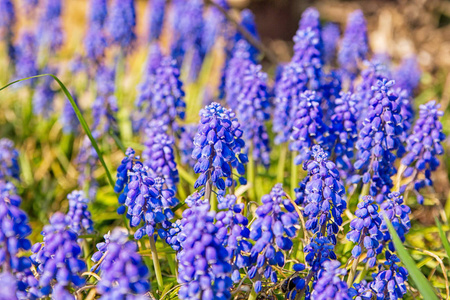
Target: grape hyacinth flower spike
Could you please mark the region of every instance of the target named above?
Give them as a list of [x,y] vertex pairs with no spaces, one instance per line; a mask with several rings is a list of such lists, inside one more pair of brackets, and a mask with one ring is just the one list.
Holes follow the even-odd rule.
[[135,26],[136,28],[136,12],[134,0],[114,0],[111,5],[111,10],[109,14],[106,26],[112,43],[118,45],[121,49],[125,49],[125,51],[129,51],[133,48],[129,46],[132,45],[136,39]]
[[148,41],[151,42],[158,40],[161,34],[163,26],[166,6],[166,0],[152,0],[148,2],[147,10],[148,12]]
[[[402,160],[402,175],[408,182],[401,187],[402,192],[410,185],[416,196],[419,203],[423,205],[424,197],[418,192],[423,188],[427,186],[432,186],[432,181],[431,176],[432,172],[436,170],[440,163],[437,156],[444,154],[444,149],[441,143],[445,138],[443,131],[443,126],[439,119],[444,113],[439,110],[440,106],[436,101],[431,101],[420,106],[419,118],[414,125],[413,133],[408,136],[406,149],[407,153]],[[425,175],[423,177],[419,176],[421,174]]]
[[70,222],[68,227],[79,235],[85,233],[89,234],[93,232],[93,223],[92,219],[91,214],[88,209],[89,198],[88,200],[82,191],[72,191],[67,197],[69,201],[69,210],[66,217],[69,217]]
[[74,231],[67,229],[68,225],[68,218],[63,214],[57,211],[50,219],[50,224],[45,226],[42,233],[44,237],[43,243],[36,243],[31,249],[33,253],[31,259],[36,268],[37,272],[40,276],[39,281],[43,295],[49,295],[51,292],[55,299],[75,299],[68,289],[71,287],[79,287],[86,281],[81,277],[81,273],[87,268],[85,262],[79,258],[81,253],[81,249],[77,242],[78,236]]
[[323,28],[322,33],[322,37],[324,48],[324,62],[328,64],[332,63],[336,55],[336,49],[340,34],[339,26],[337,24],[333,23],[327,23]]
[[198,161],[194,167],[194,172],[200,174],[193,187],[198,188],[204,186],[210,183],[217,188],[220,195],[225,195],[225,191],[227,187],[232,189],[236,186],[236,182],[233,178],[234,174],[232,170],[236,170],[239,175],[239,183],[246,184],[245,178],[243,176],[245,172],[244,164],[248,162],[247,156],[240,151],[245,148],[245,143],[241,137],[243,133],[240,128],[240,124],[231,110],[226,109],[217,103],[212,103],[200,111],[201,120],[198,126],[198,131],[194,139],[194,150],[191,156]]
[[257,294],[261,291],[261,281],[263,276],[267,279],[274,283],[278,282],[277,274],[274,269],[274,266],[283,267],[285,263],[285,255],[283,251],[290,251],[293,245],[292,239],[296,236],[297,229],[295,226],[298,222],[299,217],[294,206],[283,189],[281,184],[276,184],[272,189],[270,193],[262,197],[262,205],[256,209],[256,219],[251,226],[249,238],[255,241],[250,253],[250,262],[252,266],[248,271],[249,278],[254,280],[254,289]]
[[19,153],[14,146],[14,142],[6,138],[2,138],[0,141],[0,180],[5,181],[9,181],[13,179],[19,180],[20,173],[19,162]]

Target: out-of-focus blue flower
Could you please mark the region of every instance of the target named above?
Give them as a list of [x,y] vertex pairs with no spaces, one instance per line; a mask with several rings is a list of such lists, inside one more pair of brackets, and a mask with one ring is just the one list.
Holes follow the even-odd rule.
[[192,158],[192,153],[194,149],[194,144],[193,140],[197,132],[198,124],[186,124],[181,127],[180,137],[178,141],[178,148],[180,152],[181,160],[182,164],[192,167],[194,167],[196,160]]
[[348,16],[348,21],[338,54],[338,61],[342,69],[346,71],[349,77],[352,79],[359,73],[359,64],[366,59],[369,48],[368,44],[367,25],[362,10],[356,10]]
[[411,56],[403,59],[401,63],[397,68],[394,73],[394,78],[396,82],[396,86],[407,91],[410,97],[412,96],[414,91],[420,82],[420,78],[422,73],[418,64],[417,58],[415,56]]
[[86,135],[82,141],[76,160],[77,170],[79,174],[78,179],[78,185],[83,188],[86,187],[88,188],[88,194],[89,198],[94,199],[98,188],[98,183],[94,176],[94,172],[97,167],[98,156],[88,137]]
[[106,49],[108,45],[105,33],[104,33],[103,29],[96,24],[92,24],[94,25],[89,26],[84,42],[86,54],[87,59],[98,65],[104,57]]
[[322,73],[322,46],[318,16],[313,8],[304,12],[299,28],[294,38],[294,54],[290,63],[283,67],[282,73],[280,79],[275,87],[275,106],[273,126],[273,130],[277,135],[274,142],[278,144],[287,142],[292,132],[292,124],[296,115],[292,113],[296,108],[296,104],[300,102],[300,95],[307,90],[316,91],[320,92]]
[[174,152],[175,142],[173,137],[167,133],[169,127],[161,121],[155,119],[150,122],[145,130],[145,139],[144,144],[145,148],[142,153],[142,157],[144,161],[144,165],[149,167],[150,175],[152,178],[163,177],[168,188],[176,191],[179,178]]
[[[16,51],[16,77],[20,79],[29,77],[34,76],[38,74],[37,57],[38,48],[35,36],[32,32],[28,31],[23,31],[19,37],[19,41],[15,47]],[[32,79],[32,80],[21,83],[31,85],[37,80]]]
[[182,228],[179,234],[182,250],[178,252],[177,256],[178,262],[178,281],[181,285],[178,295],[180,299],[231,299],[231,291],[232,281],[230,277],[232,268],[228,261],[229,259],[229,254],[226,248],[222,244],[217,235],[219,228],[214,222],[215,212],[209,212],[209,204],[196,206],[183,212]]
[[306,91],[298,96],[298,102],[291,104],[290,116],[292,129],[290,150],[299,152],[295,158],[295,163],[300,165],[304,161],[310,158],[311,150],[314,144],[320,145],[326,150],[328,151],[330,139],[329,128],[323,121],[323,113],[320,104],[321,104],[321,100],[316,92]]
[[[53,82],[53,78],[49,76],[45,76],[44,78],[40,78],[37,85],[33,95],[32,101],[33,105],[33,113],[42,117],[48,119],[54,110],[54,98],[56,93],[51,86]],[[43,73],[56,74],[56,70],[53,68],[46,68]]]
[[40,18],[38,26],[38,42],[40,47],[44,47],[45,50],[50,51],[50,54],[55,52],[59,50],[63,44],[64,40],[64,35],[62,29],[62,22],[61,18],[62,8],[62,4],[61,0],[46,0],[44,3],[44,9],[43,13]]
[[[60,121],[63,127],[63,132],[67,134],[73,134],[77,132],[79,124],[79,120],[78,120],[73,107],[72,108],[71,102],[65,99],[64,107],[60,116]],[[77,98],[74,92],[72,90],[71,94],[74,101],[78,106],[78,104]]]
[[44,238],[42,243],[37,243],[31,247],[32,254],[31,259],[36,268],[36,270],[39,275],[39,282],[42,294],[47,295],[52,294],[55,299],[76,299],[70,293],[68,288],[73,287],[79,287],[86,281],[81,277],[81,273],[87,268],[85,262],[79,258],[81,253],[81,249],[77,242],[78,237],[76,233],[69,229],[67,229],[68,225],[68,218],[63,214],[57,211],[50,219],[49,225],[44,226],[42,233]]
[[[171,57],[164,57],[159,63],[158,67],[154,70],[153,60],[149,59],[147,64],[148,82],[141,85],[139,95],[136,101],[136,105],[139,111],[143,113],[143,118],[141,126],[145,126],[145,123],[155,119],[162,121],[165,124],[176,130],[177,128],[176,120],[179,119],[183,120],[185,115],[185,108],[183,84],[179,78],[180,74],[175,62]],[[154,57],[156,63],[156,54]]]
[[97,96],[92,106],[92,114],[94,122],[92,128],[93,133],[97,138],[102,137],[111,130],[117,133],[117,126],[116,115],[118,110],[116,98],[114,94],[115,88],[115,70],[106,66],[100,66],[97,72]]
[[400,113],[400,107],[396,96],[391,89],[395,82],[385,79],[377,81],[377,85],[372,87],[374,94],[370,100],[368,109],[360,131],[356,147],[358,149],[356,162],[354,164],[354,168],[359,171],[359,175],[354,175],[351,180],[353,183],[357,183],[362,178],[363,184],[370,184],[369,195],[374,196],[378,203],[383,202],[384,195],[388,194],[393,185],[391,176],[395,174],[396,170],[393,164],[397,156],[402,156],[404,150],[400,138],[403,133],[402,120]]
[[305,187],[304,211],[304,215],[307,219],[305,225],[306,229],[314,233],[322,233],[326,232],[328,237],[333,244],[336,244],[336,236],[342,223],[342,215],[347,206],[347,204],[344,198],[345,194],[345,189],[340,180],[339,173],[336,166],[332,161],[328,160],[328,156],[320,146],[316,145],[312,148],[314,159],[306,162],[302,167],[307,170],[310,178]]
[[317,280],[314,285],[314,288],[311,294],[311,299],[323,300],[334,299],[350,300],[351,299],[348,293],[348,286],[339,276],[343,277],[346,273],[346,269],[340,268],[341,262],[334,260],[332,261],[327,261],[323,263],[323,268],[318,274]]
[[[256,209],[256,219],[251,226],[249,239],[256,241],[251,249],[250,262],[252,266],[249,270],[248,273],[250,279],[255,278],[256,274],[263,274],[265,278],[270,279],[272,283],[277,283],[277,273],[273,268],[276,266],[283,267],[285,263],[285,255],[283,251],[290,251],[293,245],[292,239],[296,236],[297,229],[295,226],[298,222],[299,217],[294,206],[289,199],[283,189],[281,184],[276,184],[272,189],[270,193],[262,197],[262,205]],[[254,284],[255,292],[259,293],[260,283],[258,278]]]
[[113,44],[120,46],[123,51],[128,51],[132,49],[132,45],[136,38],[135,30],[136,24],[136,13],[134,0],[114,0],[111,5],[111,9],[106,24],[109,35]]
[[[205,12],[204,23],[205,23],[204,28],[202,35],[202,52],[206,54],[210,52],[214,45],[217,39],[221,35],[223,35],[223,31],[226,30],[227,22],[225,17],[222,13],[217,7],[213,6],[208,6]],[[219,4],[227,10],[227,6],[226,1],[221,0],[223,1]]]
[[75,232],[80,235],[85,233],[89,234],[93,232],[93,223],[90,211],[88,210],[88,206],[89,200],[84,196],[84,192],[76,190],[70,193],[67,197],[69,201],[69,210],[67,214],[69,218],[69,228]]
[[150,0],[147,5],[148,19],[148,41],[151,42],[159,39],[162,31],[164,20],[165,11],[166,5],[166,0]]
[[12,141],[6,138],[2,138],[0,141],[0,179],[3,180],[8,181],[13,178],[19,180],[20,173],[19,162],[19,154],[17,150],[16,150]]
[[336,55],[336,49],[338,41],[340,37],[340,30],[338,25],[334,23],[327,23],[323,28],[322,33],[322,37],[324,48],[324,62],[327,64],[331,64],[333,61]]
[[380,226],[382,221],[378,213],[378,205],[374,204],[374,199],[370,196],[363,196],[362,202],[358,203],[358,208],[355,213],[356,218],[351,221],[350,224],[351,231],[347,235],[347,239],[357,244],[352,249],[352,255],[355,259],[359,257],[363,251],[367,252],[367,255],[363,262],[368,261],[368,266],[371,268],[375,266],[376,262],[377,250],[380,244],[383,240],[383,234],[380,230]]
[[[241,10],[241,16],[240,25],[248,31],[256,40],[260,40],[257,30],[256,22],[255,21],[255,17],[251,10],[247,9]],[[255,63],[257,62],[257,57],[260,51],[254,46],[249,44],[249,49],[248,51],[250,55],[250,59]],[[234,38],[234,42],[235,48],[240,40],[247,40],[240,31],[236,31]],[[233,53],[237,50],[233,49]]]
[[94,26],[96,25],[100,28],[102,28],[106,21],[107,17],[107,0],[90,0],[89,3],[89,24],[90,26]]
[[97,289],[102,299],[147,299],[144,295],[150,290],[149,275],[149,270],[143,261],[142,256],[137,253],[138,248],[135,242],[128,241],[127,232],[116,227],[112,233],[105,236],[105,243],[101,243],[96,246],[100,251],[93,255],[97,258],[100,257],[97,261],[103,256],[104,257],[99,269],[101,278],[97,285]]
[[222,245],[225,246],[229,254],[229,261],[232,266],[232,282],[238,282],[241,278],[240,271],[249,265],[249,257],[243,253],[250,253],[252,245],[248,240],[250,232],[248,228],[248,219],[243,215],[244,203],[236,204],[237,197],[233,195],[227,195],[224,197],[219,197],[218,202],[219,200],[218,208],[224,210],[217,213],[216,216],[216,226],[219,228],[216,236],[222,241]]
[[[194,172],[200,174],[195,184],[195,189],[204,186],[210,181],[218,190],[218,193],[224,195],[226,187],[236,186],[236,182],[233,178],[233,168],[241,176],[245,174],[244,164],[248,162],[247,156],[240,151],[245,148],[245,143],[241,137],[243,133],[240,128],[240,124],[236,118],[234,112],[226,109],[217,103],[213,103],[200,111],[201,120],[198,126],[198,131],[194,139],[194,150],[191,156],[198,161],[194,167]],[[239,180],[242,185],[246,183],[244,178],[240,176]]]
[[366,300],[371,300],[372,298],[372,291],[370,288],[369,283],[365,280],[363,280],[359,283],[354,283],[352,288],[349,288],[349,296],[353,298],[351,299]]
[[14,28],[16,21],[16,16],[14,4],[11,0],[0,0],[0,36],[2,40],[6,42],[8,53],[9,58],[11,63],[14,63],[16,58],[15,55],[15,49],[13,45],[14,32]]
[[331,123],[330,133],[332,136],[334,148],[333,146],[332,148],[335,155],[335,160],[342,178],[346,178],[351,176],[353,171],[352,158],[353,160],[354,147],[356,143],[358,135],[357,128],[357,100],[355,95],[349,92],[345,93],[341,92],[340,98],[336,99],[334,111],[331,117]]
[[[439,110],[440,106],[436,101],[431,101],[426,104],[420,105],[420,115],[414,126],[413,132],[407,138],[407,145],[406,149],[407,153],[401,162],[406,168],[403,173],[403,177],[410,178],[409,182],[402,187],[402,191],[409,185],[413,185],[413,189],[417,197],[419,203],[423,204],[424,197],[418,191],[425,186],[432,186],[431,173],[436,170],[440,163],[437,156],[443,154],[444,150],[441,144],[445,137],[443,130],[443,126],[439,119],[444,113]],[[425,175],[422,177],[418,175],[423,174]]]

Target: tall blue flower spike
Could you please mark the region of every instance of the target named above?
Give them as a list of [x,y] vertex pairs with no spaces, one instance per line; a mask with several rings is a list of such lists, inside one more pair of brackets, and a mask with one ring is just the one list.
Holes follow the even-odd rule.
[[363,122],[356,145],[357,150],[357,159],[354,164],[354,168],[359,171],[359,175],[354,175],[351,180],[353,183],[357,183],[362,178],[362,183],[369,186],[369,195],[375,197],[376,201],[380,203],[384,200],[384,195],[388,194],[393,186],[391,176],[395,174],[396,170],[393,164],[397,156],[403,156],[404,149],[400,138],[403,134],[402,119],[400,112],[400,106],[397,100],[398,96],[393,93],[392,88],[395,82],[384,80],[378,80],[377,85],[372,87],[375,95],[370,100],[369,107],[367,114]]
[[[34,76],[38,74],[37,55],[38,51],[38,47],[35,34],[29,31],[23,31],[19,36],[19,41],[15,47],[16,63],[15,69],[16,73],[16,77],[19,79]],[[22,84],[31,86],[37,80],[33,79],[28,81],[22,82]]]
[[330,132],[333,143],[332,149],[335,156],[335,160],[342,179],[350,178],[354,171],[352,162],[354,154],[354,150],[358,135],[357,126],[358,115],[357,106],[358,102],[355,95],[349,92],[345,93],[341,92],[339,98],[335,100],[335,107],[331,116],[331,123]]
[[14,29],[16,22],[16,16],[15,7],[13,1],[9,0],[0,0],[0,36],[2,40],[6,42],[8,56],[10,61],[14,65],[16,58],[15,48],[13,44],[14,34]]
[[148,2],[147,8],[148,16],[148,41],[151,42],[158,40],[162,32],[162,28],[163,28],[166,5],[167,0],[152,0]]
[[305,199],[303,200],[304,210],[304,215],[307,219],[305,225],[306,229],[314,233],[320,233],[327,236],[334,245],[336,244],[336,236],[342,223],[342,215],[347,206],[345,199],[345,189],[340,180],[339,173],[336,166],[332,161],[328,160],[328,156],[320,146],[315,145],[312,149],[314,159],[304,163],[303,168],[308,171],[309,180],[304,187]]
[[420,81],[420,76],[421,78],[422,73],[418,64],[417,58],[414,56],[408,56],[410,57],[403,58],[400,65],[396,68],[394,74],[394,78],[396,82],[396,86],[402,89],[402,90],[406,90],[409,96],[413,95],[414,90],[416,89]]
[[324,62],[327,64],[331,64],[336,56],[336,50],[337,46],[340,36],[340,30],[338,25],[334,23],[327,23],[323,28],[322,33],[322,37],[324,48]]
[[75,190],[76,191],[71,192],[67,197],[69,201],[69,210],[67,214],[69,218],[69,228],[78,234],[89,234],[93,232],[93,223],[91,214],[88,208],[89,199],[84,196],[84,192]]
[[267,279],[274,283],[278,282],[277,274],[273,267],[283,267],[285,263],[285,255],[283,251],[290,251],[293,245],[292,239],[296,236],[297,228],[294,226],[298,223],[299,217],[293,205],[284,191],[281,184],[277,184],[272,189],[270,193],[262,197],[262,205],[256,209],[256,219],[251,225],[249,238],[255,242],[250,253],[250,262],[251,266],[248,271],[249,278],[253,279],[255,292],[258,293],[261,291],[261,281],[263,276]]
[[42,234],[44,238],[43,242],[34,244],[31,249],[32,253],[31,259],[36,268],[36,270],[39,275],[39,284],[41,287],[41,291],[44,296],[51,294],[56,299],[76,299],[70,292],[70,287],[79,287],[86,282],[81,276],[81,273],[85,271],[86,265],[84,261],[80,259],[81,249],[77,243],[78,235],[73,231],[68,228],[68,218],[63,214],[57,211],[50,219],[50,224],[43,227]]
[[348,20],[347,24],[338,54],[338,61],[341,67],[347,74],[353,80],[359,72],[359,64],[365,60],[369,51],[367,31],[367,25],[362,10],[356,10],[348,16]]
[[85,38],[84,43],[86,54],[87,59],[94,64],[99,65],[104,57],[106,49],[108,45],[107,38],[104,28],[107,18],[107,0],[90,0],[89,5],[89,25],[87,33]]
[[109,35],[112,43],[117,45],[125,51],[129,51],[133,48],[131,46],[136,39],[135,26],[136,28],[136,13],[134,0],[114,0],[111,5],[111,9],[106,24]]
[[156,230],[161,236],[165,236],[164,231],[168,230],[171,226],[170,220],[175,216],[171,208],[177,205],[178,201],[175,197],[175,192],[167,187],[164,178],[160,177],[152,178],[149,169],[140,161],[140,157],[135,155],[134,149],[128,148],[126,155],[118,169],[118,173],[115,191],[121,194],[119,197],[119,203],[125,206],[118,209],[119,214],[125,213],[125,207],[128,208],[127,216],[130,220],[131,227],[138,227],[134,235],[135,239],[141,239],[145,234],[152,238]]
[[46,0],[44,3],[44,9],[43,13],[40,18],[37,32],[39,32],[37,36],[40,47],[44,47],[50,54],[55,52],[59,50],[63,44],[64,40],[64,35],[62,29],[62,22],[61,18],[62,8],[62,0]]
[[295,105],[300,102],[299,98],[301,94],[307,90],[316,91],[320,91],[322,76],[322,52],[323,46],[321,38],[319,17],[318,12],[314,9],[308,9],[303,13],[298,31],[294,37],[294,54],[290,63],[283,67],[282,74],[275,87],[275,107],[273,125],[273,130],[277,135],[274,143],[279,144],[287,142],[292,132],[293,115],[290,113],[295,109]]
[[[66,134],[74,134],[78,131],[79,123],[73,107],[72,106],[71,102],[67,101],[65,101],[60,117],[60,121],[63,127],[63,132]],[[71,90],[71,94],[75,103],[78,105],[78,101],[76,95],[73,90],[72,92]]]
[[341,277],[345,276],[347,270],[340,268],[341,262],[334,260],[324,262],[322,270],[318,274],[318,278],[314,285],[314,288],[311,294],[311,299],[333,299],[350,300],[351,298],[348,294],[348,288],[347,284],[343,281]]
[[105,242],[97,244],[98,251],[93,255],[92,260],[96,262],[102,261],[98,268],[101,278],[97,285],[98,294],[102,295],[101,299],[145,299],[145,294],[149,292],[150,288],[149,275],[149,270],[143,261],[142,256],[137,253],[138,248],[135,242],[128,241],[128,236],[126,231],[116,227],[112,232],[105,235]]
[[298,153],[294,160],[295,164],[300,164],[304,161],[310,158],[312,148],[314,144],[321,146],[324,150],[329,151],[330,144],[331,140],[328,126],[323,121],[323,113],[320,105],[321,103],[321,98],[316,92],[306,91],[297,98],[298,102],[292,104],[290,114],[290,123],[292,127],[290,150],[298,152]]
[[204,186],[209,182],[218,189],[219,194],[224,195],[227,187],[231,188],[236,186],[236,182],[233,178],[233,169],[239,174],[239,181],[242,185],[246,183],[245,178],[241,177],[245,174],[245,169],[244,164],[248,163],[248,157],[241,151],[245,148],[245,143],[241,137],[243,133],[240,128],[240,124],[236,118],[234,112],[226,109],[217,103],[213,103],[200,111],[201,120],[198,126],[198,131],[194,139],[194,150],[191,156],[198,161],[194,167],[194,172],[200,174],[193,187],[198,188]]
[[[45,119],[48,119],[54,110],[54,99],[56,92],[52,88],[53,78],[49,76],[44,77],[46,78],[40,78],[37,85],[32,99],[33,105],[33,114],[41,116]],[[52,67],[46,67],[43,73],[56,74],[56,69]]]
[[0,141],[0,180],[6,181],[10,181],[13,179],[19,180],[20,175],[19,160],[19,152],[15,149],[13,141],[3,137]]
[[218,236],[219,228],[218,224],[214,224],[215,213],[210,211],[209,203],[199,200],[188,209],[183,212],[182,227],[179,235],[181,250],[177,253],[178,265],[178,281],[181,285],[178,295],[180,299],[231,299],[231,293],[232,281],[230,277],[232,268],[229,262],[229,253],[222,243]]
[[[408,136],[406,149],[407,153],[401,160],[404,170],[403,177],[408,178],[406,183],[401,187],[402,192],[409,186],[411,186],[416,195],[418,202],[423,205],[424,197],[418,192],[423,188],[427,186],[432,186],[431,173],[435,171],[440,164],[438,156],[444,154],[444,149],[441,143],[445,140],[445,135],[443,132],[443,125],[438,119],[443,116],[443,112],[439,110],[440,106],[436,101],[431,101],[420,106],[419,117],[414,125],[413,133]],[[420,176],[422,173],[424,176]]]
[[175,141],[173,137],[167,133],[169,128],[161,120],[153,120],[148,125],[145,131],[146,140],[144,141],[145,148],[142,154],[144,161],[144,165],[148,167],[150,173],[153,178],[159,177],[163,178],[167,187],[175,191],[177,190],[176,186],[179,181],[179,177],[174,153]]

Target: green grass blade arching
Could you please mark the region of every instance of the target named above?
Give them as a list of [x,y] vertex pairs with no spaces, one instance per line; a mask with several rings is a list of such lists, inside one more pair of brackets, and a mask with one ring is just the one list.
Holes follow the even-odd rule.
[[53,78],[59,85],[66,96],[70,102],[75,112],[80,123],[91,142],[91,143],[94,148],[105,171],[110,185],[114,188],[115,184],[110,172],[109,171],[103,158],[103,156],[97,143],[93,136],[89,127],[80,110],[74,100],[69,91],[59,78],[52,74],[42,74],[14,81],[0,88],[0,92],[1,91],[14,84],[23,81],[31,79],[40,77],[49,76]]
[[414,261],[405,248],[402,243],[393,226],[386,216],[383,216],[386,222],[396,250],[398,256],[407,269],[409,273],[409,275],[413,280],[416,286],[424,299],[431,300],[438,300],[438,299],[432,286],[430,283],[417,267]]
[[448,258],[450,262],[450,245],[446,235],[442,228],[442,226],[437,217],[436,216],[435,221],[438,228],[439,234],[439,235],[441,239]]

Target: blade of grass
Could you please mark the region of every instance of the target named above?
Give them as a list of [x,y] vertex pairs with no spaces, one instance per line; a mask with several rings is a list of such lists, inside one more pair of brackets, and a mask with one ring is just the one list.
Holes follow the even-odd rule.
[[438,228],[440,238],[441,238],[445,251],[446,251],[447,257],[449,260],[450,262],[450,245],[447,237],[445,233],[442,228],[442,226],[437,217],[435,217],[435,221]]
[[411,257],[408,252],[403,245],[393,226],[389,220],[386,216],[384,216],[385,222],[386,222],[396,250],[398,256],[407,269],[411,278],[412,278],[414,282],[424,299],[434,300],[438,300],[438,299],[432,286],[430,283],[417,267],[414,260]]
[[102,154],[98,145],[92,134],[91,130],[90,130],[88,125],[76,103],[71,95],[69,91],[59,78],[52,74],[41,74],[38,75],[21,79],[9,83],[0,89],[1,91],[14,84],[25,80],[47,76],[52,77],[59,85],[66,96],[70,102],[76,114],[78,119],[96,152],[103,167],[104,168],[110,185],[114,188],[115,184],[110,172],[107,167]]

